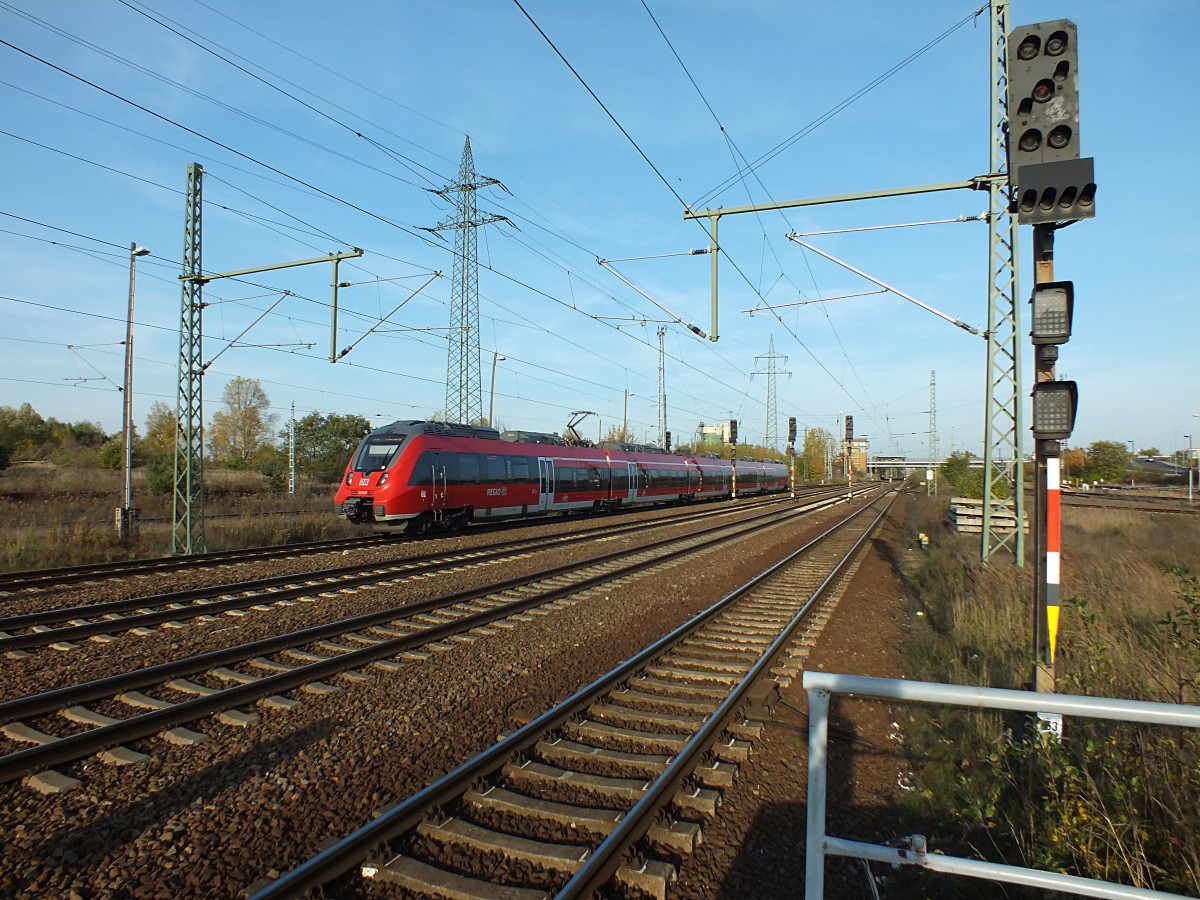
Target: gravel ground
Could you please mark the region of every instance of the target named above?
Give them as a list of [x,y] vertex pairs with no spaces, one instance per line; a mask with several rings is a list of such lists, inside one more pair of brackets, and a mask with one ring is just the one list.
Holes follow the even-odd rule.
[[[373,671],[365,684],[338,679],[338,693],[304,698],[303,707],[287,712],[267,711],[257,725],[237,729],[209,719],[192,726],[214,738],[198,747],[180,748],[152,739],[135,746],[152,756],[146,763],[117,768],[91,760],[63,770],[84,780],[82,786],[62,795],[42,795],[18,784],[0,787],[0,816],[5,822],[5,852],[0,860],[0,897],[231,897],[260,878],[289,869],[310,856],[327,839],[339,837],[481,750],[515,725],[570,693],[795,548],[828,516],[819,516],[642,577],[624,588],[417,662],[391,674]],[[805,774],[803,696],[797,685],[726,802],[726,813],[680,876],[680,896],[796,896],[802,882]],[[824,635],[810,664],[866,674],[896,675],[904,612],[887,548],[894,546],[895,531],[878,541]],[[834,793],[830,831],[866,837],[887,829],[899,763],[888,746],[891,712],[843,705],[838,725],[882,748],[854,756],[853,785]],[[114,652],[142,654],[143,664],[188,652],[187,639],[176,634],[149,638]],[[256,618],[237,619],[239,642],[256,629]],[[854,887],[853,871],[844,878],[831,866],[830,884]],[[71,654],[59,654],[56,677],[64,680]],[[272,611],[268,630],[280,627]],[[555,564],[540,556],[537,568]]]
[[[703,844],[682,869],[671,900],[699,898],[795,898],[803,895],[807,796],[807,698],[798,678],[783,692],[781,705],[733,787],[726,792],[719,820],[705,830]],[[830,732],[827,834],[878,843],[900,835],[897,808],[902,759],[891,735],[907,714],[882,702],[840,700],[833,705]],[[906,506],[903,497],[896,505],[805,664],[807,669],[881,677],[904,677],[902,646],[907,634],[908,607],[902,597],[896,556],[905,552],[899,541]],[[826,898],[852,900],[874,897],[860,861],[830,860],[826,868]]]

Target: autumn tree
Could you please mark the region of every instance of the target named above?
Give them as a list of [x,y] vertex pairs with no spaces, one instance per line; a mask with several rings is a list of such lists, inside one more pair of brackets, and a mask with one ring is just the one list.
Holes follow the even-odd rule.
[[0,445],[8,448],[11,457],[53,459],[61,463],[94,464],[100,449],[109,438],[97,422],[64,423],[53,418],[45,419],[27,402],[18,407],[0,406]]
[[173,453],[176,445],[176,415],[163,401],[155,401],[150,408],[145,424],[145,434],[141,441],[142,454],[149,459],[156,459]]
[[796,476],[798,480],[819,481],[824,479],[826,470],[826,459],[831,458],[834,445],[832,435],[824,428],[810,428],[805,430],[803,444],[797,454],[796,467]]
[[1086,453],[1087,461],[1080,475],[1084,481],[1116,482],[1121,480],[1126,473],[1132,461],[1132,456],[1129,452],[1125,443],[1117,441],[1096,441],[1087,446]]
[[0,443],[12,449],[16,455],[31,455],[50,440],[50,426],[43,417],[34,410],[31,404],[25,403],[18,407],[0,406]]
[[641,443],[637,439],[633,429],[626,427],[618,426],[614,424],[607,431],[601,441],[614,441],[630,443]]
[[269,399],[258,380],[238,376],[227,383],[221,399],[225,409],[215,412],[208,429],[209,450],[215,460],[245,467],[252,461],[260,446],[271,438],[277,416],[268,412],[270,406]]
[[1074,447],[1064,449],[1062,458],[1063,472],[1064,477],[1068,477],[1079,478],[1086,468],[1087,460],[1087,454],[1083,449]]

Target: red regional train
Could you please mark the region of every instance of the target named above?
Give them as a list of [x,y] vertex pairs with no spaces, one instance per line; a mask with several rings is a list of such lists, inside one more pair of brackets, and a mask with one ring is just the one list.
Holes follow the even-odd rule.
[[[668,454],[656,447],[610,442],[597,446],[575,446],[555,435],[518,431],[499,432],[489,427],[412,420],[396,422],[373,431],[364,438],[351,459],[334,501],[336,510],[353,523],[364,524],[381,533],[423,533],[435,527],[458,528],[472,521],[490,521],[578,511],[601,511],[650,504],[730,497],[733,491],[733,467],[728,459]],[[737,495],[785,491],[789,486],[788,467],[778,460],[737,459]]]

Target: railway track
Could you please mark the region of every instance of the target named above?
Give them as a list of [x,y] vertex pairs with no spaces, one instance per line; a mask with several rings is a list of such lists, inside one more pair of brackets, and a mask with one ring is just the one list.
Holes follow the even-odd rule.
[[[450,645],[442,642],[472,642],[478,635],[518,626],[525,616],[547,613],[575,602],[572,596],[695,552],[743,537],[836,500],[822,500],[756,516],[754,521],[719,524],[682,537],[667,538],[633,550],[618,549],[586,561],[536,574],[336,621],[249,643],[117,674],[0,703],[1,730],[10,743],[24,747],[0,757],[0,783],[38,774],[29,783],[43,791],[70,788],[74,778],[46,770],[100,753],[112,764],[131,764],[146,758],[141,750],[125,745],[158,735],[176,744],[202,743],[208,736],[183,727],[213,714],[226,726],[254,725],[263,713],[299,705],[287,692],[319,694],[340,689],[326,681],[341,675],[348,684],[370,677],[362,670],[369,665],[385,672],[401,667],[394,657],[427,654]],[[361,590],[368,585],[342,586],[339,590]],[[92,707],[98,700],[104,711]]]
[[124,560],[39,570],[0,573],[0,593],[43,589],[105,579],[121,579],[139,576],[167,573],[200,566],[218,566],[358,548],[385,543],[387,538],[373,535],[365,537],[345,538],[285,545],[213,552],[191,556],[159,557],[132,561]]
[[[231,584],[216,585],[69,607],[57,607],[0,618],[0,653],[23,653],[47,647],[62,651],[77,649],[74,642],[87,639],[108,643],[119,634],[141,636],[156,628],[181,628],[186,621],[215,622],[218,615],[237,615],[252,610],[263,612],[337,592],[364,588],[381,583],[427,576],[446,569],[502,563],[536,551],[559,549],[582,542],[603,540],[671,525],[680,525],[745,512],[747,507],[733,507],[723,510],[694,511],[662,520],[621,523],[608,522],[566,533],[535,538],[518,538],[451,552],[435,552],[388,563],[368,562],[297,575],[291,574]],[[769,507],[783,501],[766,501]]]
[[278,900],[328,888],[370,894],[372,884],[390,885],[415,896],[517,900],[595,896],[614,880],[625,895],[665,898],[678,864],[702,839],[703,823],[719,813],[720,796],[752,749],[779,683],[797,676],[816,634],[828,618],[867,541],[891,504],[861,509],[660,640],[480,754],[285,875],[259,887],[254,900]]
[[[1178,501],[1179,505],[1147,505],[1145,499],[1133,497],[1107,496],[1089,496],[1084,494],[1063,492],[1060,506],[1087,509],[1117,509],[1134,512],[1160,513],[1174,515],[1195,516],[1200,515],[1200,509],[1183,505],[1184,501]],[[1168,500],[1163,500],[1164,504],[1172,503]]]
[[[0,595],[51,589],[90,581],[119,580],[207,567],[216,567],[385,545],[400,539],[407,545],[414,540],[436,540],[443,535],[434,534],[421,539],[370,535],[282,545],[213,552],[188,556],[172,556],[135,560],[122,560],[47,569],[0,573]],[[472,526],[467,533],[477,535],[495,531],[539,527],[554,521],[546,519],[530,519],[517,522],[489,523]],[[828,488],[798,490],[797,497],[828,492]],[[778,496],[764,500],[740,500],[739,505],[744,506],[761,502],[779,502]]]

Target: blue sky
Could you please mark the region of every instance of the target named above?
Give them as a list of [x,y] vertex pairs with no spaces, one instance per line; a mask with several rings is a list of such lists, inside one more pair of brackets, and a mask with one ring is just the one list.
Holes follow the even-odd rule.
[[[711,331],[709,257],[686,254],[707,245],[707,225],[683,219],[681,200],[702,209],[969,179],[988,169],[989,21],[976,0],[842,4],[657,0],[581,4],[523,0],[521,5],[625,131],[615,124],[514,2],[362,3],[338,11],[315,1],[247,5],[226,0],[2,0],[0,94],[6,114],[0,129],[0,404],[32,403],[42,415],[118,429],[130,241],[153,250],[137,262],[134,416],[140,427],[153,401],[175,406],[186,164],[204,165],[203,268],[219,272],[364,248],[365,257],[342,265],[338,348],[360,341],[340,363],[330,365],[329,265],[275,271],[206,287],[204,358],[206,421],[234,375],[260,380],[277,413],[359,413],[381,423],[443,409],[452,248],[420,230],[449,220],[453,209],[432,191],[453,181],[469,133],[477,170],[506,186],[479,191],[479,208],[511,219],[479,230],[482,387],[486,413],[493,353],[503,354],[495,379],[495,418],[506,427],[560,431],[574,410],[597,412],[581,428],[588,437],[622,419],[627,390],[629,426],[651,442],[657,438],[658,309],[596,263],[626,258],[616,269],[683,320]],[[1080,410],[1072,445],[1110,438],[1171,451],[1200,436],[1196,226],[1200,188],[1192,175],[1200,62],[1188,43],[1200,27],[1200,6],[1189,0],[1060,2],[1012,4],[1013,24],[1068,17],[1079,25],[1082,149],[1096,159],[1098,216],[1058,233],[1055,274],[1076,283],[1075,335],[1062,350],[1058,373],[1080,383]],[[777,319],[748,309],[874,290],[874,285],[785,239],[787,233],[937,221],[984,212],[984,194],[958,192],[722,218],[719,342],[702,341],[674,322],[665,334],[669,427],[678,443],[703,423],[738,417],[743,442],[765,438],[768,346],[778,354],[778,434],[783,441],[787,416],[831,430],[848,413],[876,453],[924,454],[928,442],[930,373],[936,373],[938,448],[982,451],[986,344],[897,296],[880,294],[786,307]],[[987,323],[987,226],[967,221],[805,239],[933,307],[977,327]],[[811,125],[929,43],[930,48],[814,129]],[[1026,324],[1031,230],[1021,227],[1022,309]],[[374,334],[361,336],[438,271],[443,272]],[[758,160],[785,142],[788,146],[739,180],[737,159]],[[1034,354],[1023,342],[1025,391]],[[236,346],[223,348],[262,315]]]

